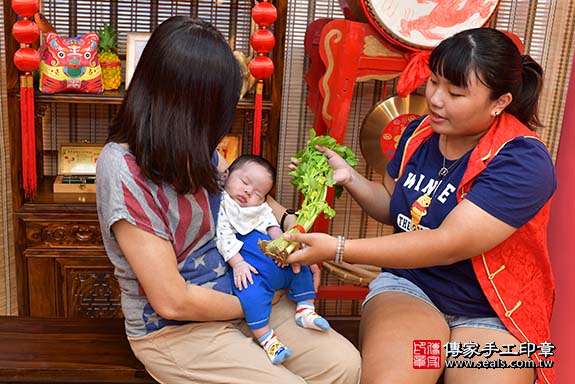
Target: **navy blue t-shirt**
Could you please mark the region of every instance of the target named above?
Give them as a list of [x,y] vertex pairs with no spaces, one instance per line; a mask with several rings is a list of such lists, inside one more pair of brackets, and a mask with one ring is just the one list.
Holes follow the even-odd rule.
[[[486,169],[477,177],[465,198],[500,220],[516,228],[520,227],[532,219],[551,197],[557,187],[553,162],[545,146],[538,139],[519,137],[507,143],[489,163]],[[409,231],[411,222],[410,206],[425,193],[433,198],[419,224],[421,230],[437,228],[456,205],[456,192],[467,166],[471,151],[455,161],[446,161],[447,175],[441,177],[437,174],[443,165],[443,157],[439,149],[439,134],[434,134],[421,145],[409,160],[403,174],[396,184],[390,206],[395,232]],[[477,317],[497,316],[480,287],[472,266],[471,260],[467,259],[450,265],[415,269],[383,269],[413,282],[423,290],[443,313],[450,315]],[[405,143],[422,119],[417,119],[406,128],[399,142],[395,157],[387,164],[387,172],[393,178],[397,178]]]

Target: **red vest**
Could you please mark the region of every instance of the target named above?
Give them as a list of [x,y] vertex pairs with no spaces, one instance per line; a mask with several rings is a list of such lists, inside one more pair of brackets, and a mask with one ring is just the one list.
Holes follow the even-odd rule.
[[[549,217],[550,200],[535,217],[516,231],[507,239],[494,248],[471,259],[476,276],[488,300],[507,329],[521,342],[530,342],[538,346],[545,346],[550,340],[550,322],[555,294],[554,283],[547,247],[547,225]],[[475,179],[504,146],[508,141],[521,136],[540,140],[536,135],[513,116],[504,112],[481,139],[470,155],[468,165],[457,191],[457,202],[461,201],[470,189]],[[407,163],[415,151],[434,133],[426,116],[406,143],[402,159],[398,179],[404,171]],[[539,368],[537,372],[540,383],[554,383],[554,368]],[[537,352],[530,356],[537,365],[541,360],[553,360],[553,357],[545,359]],[[518,351],[519,346],[512,351]]]

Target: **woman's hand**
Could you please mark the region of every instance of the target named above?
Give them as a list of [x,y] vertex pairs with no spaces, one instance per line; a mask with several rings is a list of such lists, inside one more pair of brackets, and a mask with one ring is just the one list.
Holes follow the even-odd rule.
[[328,159],[329,165],[334,169],[333,178],[336,184],[344,186],[351,182],[353,178],[354,170],[346,161],[333,151],[325,147],[316,146],[316,149],[321,152],[325,154]]
[[[329,165],[334,171],[333,178],[336,184],[344,186],[352,181],[354,172],[353,168],[342,158],[337,154],[333,151],[325,147],[317,146],[316,147],[317,150],[325,154],[328,159]],[[294,170],[300,162],[292,158],[291,162],[288,166],[290,170]]]
[[284,235],[287,240],[301,243],[302,247],[288,256],[286,262],[289,263],[299,263],[305,265],[311,265],[334,259],[337,245],[337,239],[329,235],[322,233],[308,233],[304,234],[298,233],[290,233]]

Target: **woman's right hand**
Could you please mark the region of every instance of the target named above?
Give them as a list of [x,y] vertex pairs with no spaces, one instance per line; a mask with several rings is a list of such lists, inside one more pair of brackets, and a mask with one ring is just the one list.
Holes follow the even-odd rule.
[[[333,178],[336,184],[344,186],[348,184],[353,178],[354,171],[352,167],[342,158],[338,154],[331,150],[325,147],[317,146],[316,145],[316,149],[326,155],[328,159],[330,167],[334,170]],[[296,159],[292,158],[288,168],[293,171],[299,163]]]
[[321,152],[325,154],[328,158],[329,164],[334,171],[333,176],[334,181],[339,185],[344,186],[351,182],[353,178],[354,171],[352,167],[341,157],[336,153],[328,148],[324,147],[317,146],[316,149]]

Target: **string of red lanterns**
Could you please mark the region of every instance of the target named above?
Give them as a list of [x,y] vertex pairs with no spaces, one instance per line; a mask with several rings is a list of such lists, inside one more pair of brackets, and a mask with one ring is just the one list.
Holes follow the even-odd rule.
[[252,17],[258,28],[252,35],[250,41],[252,47],[257,54],[249,63],[249,71],[257,79],[256,86],[253,136],[252,153],[259,156],[261,152],[261,130],[263,99],[263,81],[271,76],[274,70],[274,63],[267,55],[273,48],[275,44],[275,38],[272,32],[268,28],[274,23],[277,18],[277,11],[274,5],[268,0],[257,2],[252,10]]
[[24,73],[20,77],[20,104],[23,176],[23,189],[27,198],[33,196],[37,190],[35,126],[34,117],[34,94],[32,73],[39,68],[40,60],[40,53],[30,46],[40,37],[40,31],[38,25],[33,21],[33,17],[39,10],[39,0],[12,0],[12,8],[19,17],[12,29],[12,34],[16,41],[20,44],[20,48],[15,52],[13,61],[18,70]]

